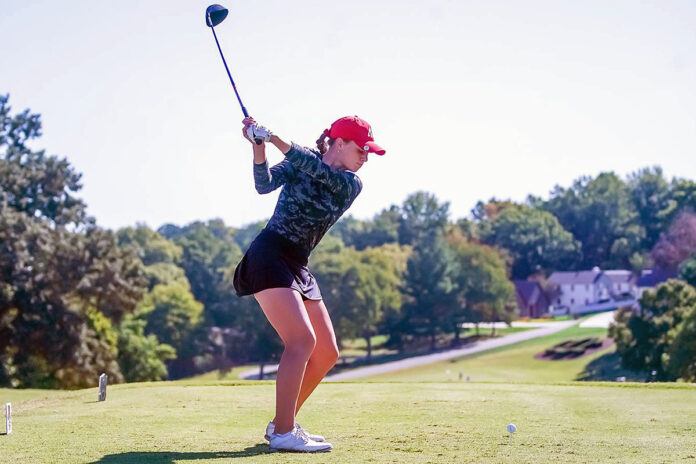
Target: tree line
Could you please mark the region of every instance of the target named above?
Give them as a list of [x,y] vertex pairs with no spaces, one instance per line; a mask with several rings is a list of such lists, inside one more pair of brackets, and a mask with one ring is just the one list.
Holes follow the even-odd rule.
[[[234,228],[217,219],[184,225],[164,224],[155,231],[142,224],[113,231],[99,227],[78,195],[81,177],[65,158],[30,149],[29,142],[41,136],[41,117],[28,111],[12,114],[8,96],[0,96],[0,385],[20,387],[71,388],[94,386],[99,373],[107,372],[112,382],[156,380],[181,377],[247,362],[269,362],[277,359],[283,347],[252,297],[238,298],[232,286],[233,269],[265,221]],[[659,167],[642,169],[624,180],[612,173],[580,178],[569,188],[556,187],[547,200],[530,196],[523,204],[494,199],[476,204],[471,217],[451,221],[448,203],[427,192],[414,192],[400,205],[392,205],[366,221],[348,216],[335,225],[312,254],[310,267],[319,281],[339,339],[363,337],[369,343],[373,334],[388,333],[390,346],[402,348],[422,339],[435,349],[440,335],[451,334],[454,343],[459,342],[461,323],[512,319],[515,314],[515,293],[511,279],[544,279],[551,271],[607,267],[628,267],[635,270],[657,265],[679,272],[688,283],[696,284],[695,246],[688,233],[696,203],[696,183],[685,179],[667,180]]]

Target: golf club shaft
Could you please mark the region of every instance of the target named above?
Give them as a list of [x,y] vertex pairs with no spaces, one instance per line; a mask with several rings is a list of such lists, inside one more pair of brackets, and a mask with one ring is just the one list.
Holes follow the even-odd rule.
[[229,78],[234,90],[236,96],[238,100],[241,107],[243,113],[245,117],[250,117],[245,107],[242,102],[233,79],[229,70],[218,40],[215,32],[214,27],[211,27],[216,43],[218,49],[224,65]]

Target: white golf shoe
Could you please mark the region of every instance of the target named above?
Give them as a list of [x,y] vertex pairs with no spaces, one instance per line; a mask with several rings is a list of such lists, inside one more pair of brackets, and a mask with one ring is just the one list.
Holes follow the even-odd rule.
[[[320,435],[311,434],[304,429],[297,423],[295,423],[295,428],[305,435],[310,439],[317,442],[325,442],[325,438]],[[269,422],[266,428],[266,432],[264,438],[268,441],[270,441],[270,437],[274,432],[275,428],[275,424],[273,422]]]
[[281,435],[281,434],[272,433],[270,436],[270,447],[271,451],[315,452],[329,452],[332,448],[332,444],[324,442],[322,443],[312,440],[296,428],[291,430],[291,431]]

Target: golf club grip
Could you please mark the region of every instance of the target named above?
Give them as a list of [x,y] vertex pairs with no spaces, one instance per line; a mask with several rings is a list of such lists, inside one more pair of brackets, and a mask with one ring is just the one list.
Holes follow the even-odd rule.
[[[247,117],[248,119],[249,115],[245,107],[242,104],[242,110],[246,118]],[[255,138],[254,140],[257,145],[261,145],[262,141],[263,140],[259,138]],[[236,92],[236,89],[235,90]]]

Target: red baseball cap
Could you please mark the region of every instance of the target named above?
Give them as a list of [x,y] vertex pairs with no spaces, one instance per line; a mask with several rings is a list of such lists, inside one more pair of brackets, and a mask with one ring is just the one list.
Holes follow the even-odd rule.
[[343,138],[352,140],[365,151],[375,153],[379,155],[383,155],[387,152],[374,142],[371,126],[364,120],[356,116],[346,116],[335,121],[330,128],[325,130],[324,134],[331,138]]

